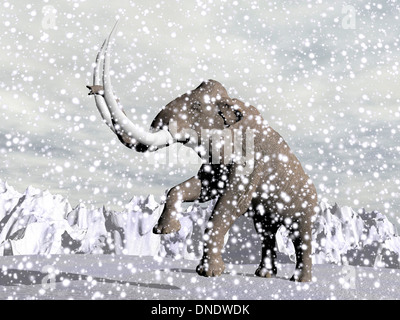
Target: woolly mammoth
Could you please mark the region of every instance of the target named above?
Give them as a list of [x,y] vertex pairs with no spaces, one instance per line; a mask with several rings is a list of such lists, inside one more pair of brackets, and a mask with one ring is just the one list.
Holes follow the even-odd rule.
[[246,213],[254,220],[254,225],[262,240],[262,258],[259,266],[255,272],[257,276],[269,278],[277,274],[277,269],[275,264],[276,250],[275,234],[280,226],[284,225],[290,232],[296,253],[296,266],[292,281],[310,281],[312,272],[311,253],[311,218],[317,205],[317,194],[314,186],[284,139],[272,128],[266,122],[256,108],[228,95],[227,90],[218,82],[213,80],[205,81],[195,89],[182,95],[166,105],[153,120],[150,131],[146,131],[131,122],[114,96],[110,78],[110,70],[109,43],[114,30],[104,42],[97,56],[94,71],[94,84],[88,87],[105,122],[124,145],[139,152],[154,151],[174,143],[185,144],[197,151],[203,162],[199,172],[193,177],[169,190],[163,211],[153,232],[159,234],[164,234],[178,231],[180,227],[177,209],[180,203],[197,201],[204,202],[218,197],[217,201],[205,231],[203,256],[196,270],[200,276],[218,276],[225,270],[221,254],[224,243],[224,236],[238,217]]

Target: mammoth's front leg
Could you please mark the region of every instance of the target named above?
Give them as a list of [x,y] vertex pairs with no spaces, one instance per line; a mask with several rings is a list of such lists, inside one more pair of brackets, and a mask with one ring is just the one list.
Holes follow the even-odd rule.
[[157,225],[153,229],[153,233],[158,234],[167,234],[179,231],[181,226],[179,220],[177,219],[178,211],[179,207],[182,202],[189,202],[197,200],[200,196],[201,190],[201,181],[196,177],[192,177],[184,182],[172,188],[168,192],[166,202],[162,213],[159,219]]
[[233,201],[233,197],[228,193],[219,198],[216,204],[205,231],[204,238],[204,247],[203,256],[196,270],[199,275],[208,277],[215,276],[219,276],[224,271],[225,267],[221,254],[224,243],[224,237],[227,231],[230,229],[237,217],[244,213],[245,210],[241,210],[244,212],[238,212],[237,202]]
[[243,214],[249,209],[255,189],[258,184],[260,177],[259,172],[264,168],[260,165],[256,166],[250,174],[246,175],[242,174],[243,170],[243,166],[233,165],[223,195],[218,199],[210,218],[204,236],[204,247],[203,256],[196,270],[199,275],[206,276],[217,276],[221,274],[225,268],[221,253],[224,245],[224,237],[226,233],[231,227],[236,219]]

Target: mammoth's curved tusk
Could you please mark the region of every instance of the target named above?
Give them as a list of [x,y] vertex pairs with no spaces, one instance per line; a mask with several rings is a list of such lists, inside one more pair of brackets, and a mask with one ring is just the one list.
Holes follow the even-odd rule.
[[[164,129],[153,133],[145,131],[139,126],[132,123],[126,116],[122,108],[118,103],[114,96],[111,83],[110,72],[110,61],[109,44],[118,22],[117,21],[108,37],[103,43],[100,50],[97,55],[93,75],[93,86],[87,86],[92,91],[88,94],[94,94],[96,105],[101,115],[105,122],[124,144],[132,148],[139,143],[143,145],[161,147],[172,143],[173,139],[170,133]],[[103,67],[102,77],[100,72]],[[103,86],[100,85],[102,81]]]
[[[151,133],[134,124],[127,118],[122,109],[118,104],[114,96],[111,83],[110,70],[110,55],[109,44],[115,29],[115,25],[109,36],[106,40],[104,50],[105,50],[104,61],[103,79],[104,93],[104,99],[110,113],[111,119],[115,132],[121,137],[124,142],[133,146],[139,143],[145,145],[158,147],[167,145],[173,142],[173,138],[169,132],[165,130],[161,130],[157,132]],[[100,98],[100,107],[103,107],[101,103],[102,103]],[[104,56],[100,53],[100,59]]]
[[[116,133],[115,129],[113,125],[111,115],[108,108],[103,96],[100,94],[94,94],[95,100],[96,105],[104,121],[109,128],[115,133]],[[100,70],[102,67],[102,60],[103,62],[102,56],[104,56],[104,51],[107,40],[107,38],[103,43],[100,50],[97,55],[96,58],[96,63],[94,68],[93,77],[93,85],[92,89],[95,86],[99,86],[99,88],[103,88],[101,86]]]

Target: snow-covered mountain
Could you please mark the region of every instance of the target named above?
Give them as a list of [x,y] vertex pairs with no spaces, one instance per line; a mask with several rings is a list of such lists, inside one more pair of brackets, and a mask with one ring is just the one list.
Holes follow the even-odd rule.
[[[103,208],[88,208],[83,203],[72,209],[68,201],[59,195],[53,195],[49,192],[29,187],[21,194],[0,179],[0,255],[65,254],[80,253],[103,254],[118,254],[163,257],[167,256],[188,259],[198,259],[202,252],[202,234],[215,202],[210,202],[206,208],[196,204],[187,208],[180,217],[181,229],[178,233],[160,236],[152,233],[152,229],[161,214],[163,205],[156,202],[153,196],[144,197],[134,197],[120,213]],[[314,216],[313,231],[313,261],[317,264],[329,263],[399,268],[400,238],[393,224],[382,214],[378,212],[367,213],[363,210],[356,211],[349,207],[341,207],[321,202],[319,212]],[[225,247],[224,260],[235,263],[259,263],[261,245],[250,218],[240,217],[225,238]],[[289,239],[287,230],[281,226],[277,235],[277,246],[280,259],[289,259],[294,261],[294,247]]]

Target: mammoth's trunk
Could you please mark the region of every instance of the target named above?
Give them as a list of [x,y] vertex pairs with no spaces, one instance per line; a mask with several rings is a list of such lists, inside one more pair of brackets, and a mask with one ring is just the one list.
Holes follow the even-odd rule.
[[[118,137],[123,144],[139,151],[144,151],[151,147],[161,147],[172,143],[173,139],[170,133],[165,130],[160,130],[156,132],[149,132],[131,122],[127,117],[124,112],[121,105],[117,101],[114,95],[111,83],[110,70],[110,55],[109,44],[112,36],[115,30],[115,25],[109,36],[104,42],[100,50],[97,54],[93,77],[93,86],[88,86],[92,91],[88,94],[94,94],[96,105],[105,122]],[[102,77],[101,74],[101,67],[103,66]]]

